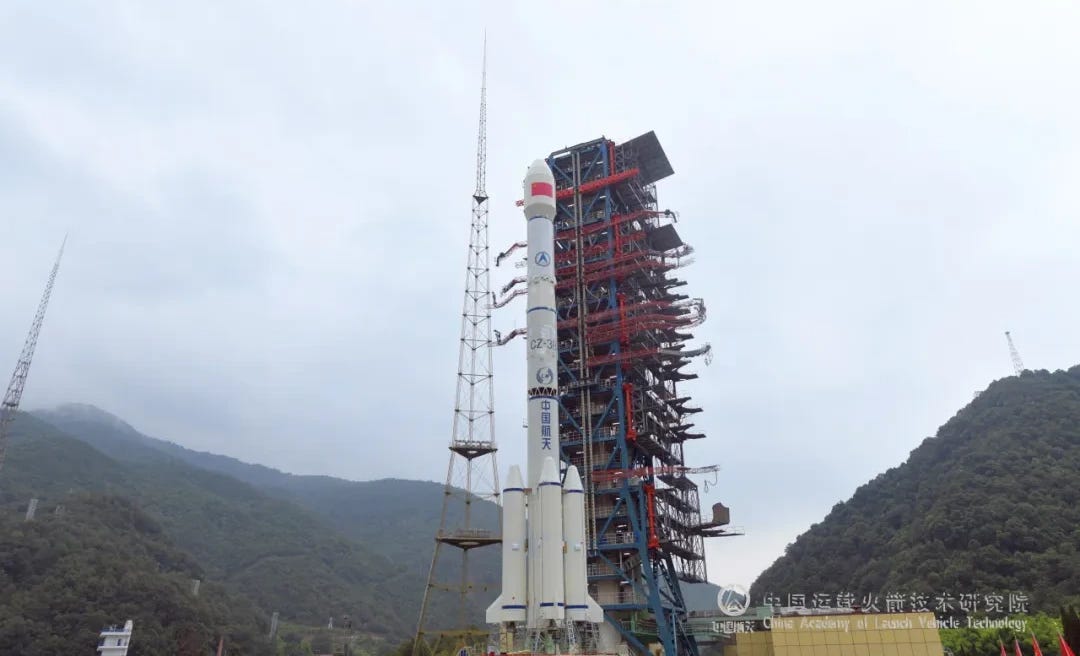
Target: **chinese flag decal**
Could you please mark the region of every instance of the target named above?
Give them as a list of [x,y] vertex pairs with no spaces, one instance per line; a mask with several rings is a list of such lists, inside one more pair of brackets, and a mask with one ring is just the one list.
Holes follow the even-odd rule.
[[552,197],[554,196],[552,184],[544,182],[533,182],[531,185],[530,194],[533,196],[545,196]]

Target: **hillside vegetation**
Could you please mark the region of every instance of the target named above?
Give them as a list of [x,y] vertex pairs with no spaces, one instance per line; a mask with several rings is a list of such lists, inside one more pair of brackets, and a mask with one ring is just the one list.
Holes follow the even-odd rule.
[[1079,599],[1080,588],[1080,366],[1067,371],[1031,372],[997,381],[913,451],[905,463],[882,474],[858,489],[849,501],[837,504],[823,521],[799,536],[783,555],[758,578],[751,591],[755,601],[772,592],[784,600],[789,592],[810,594],[849,591],[857,595],[890,593],[961,594],[1023,594],[1029,598],[1031,610],[1056,613],[1060,604]]
[[[128,499],[134,508],[156,526],[155,535],[187,558],[186,567],[203,579],[203,590],[243,600],[264,625],[277,610],[284,626],[324,627],[332,615],[337,626],[347,614],[371,651],[397,644],[414,631],[442,503],[442,484],[401,480],[354,482],[322,476],[298,476],[216,455],[194,451],[143,435],[119,419],[92,406],[72,405],[18,417],[7,464],[0,478],[0,515],[20,520],[30,497],[40,498],[39,516],[49,516],[57,505],[70,506],[74,497],[106,495]],[[481,592],[475,606],[465,609],[467,619],[482,625],[482,610],[497,593],[498,551],[473,552],[471,579]],[[434,629],[460,627],[461,612],[456,595],[436,594],[427,624]],[[481,526],[498,527],[497,506],[474,499],[474,517]],[[441,581],[453,584],[459,552],[448,550]],[[318,635],[307,630],[289,629],[294,648],[301,636]],[[705,585],[706,606],[715,607],[715,591]],[[96,633],[100,623],[94,617],[84,629]],[[461,517],[452,513],[448,521],[452,527]],[[94,594],[81,588],[76,596]]]
[[[87,404],[68,404],[49,411],[36,411],[34,415],[119,461],[140,464],[182,463],[247,483],[262,493],[307,509],[336,531],[389,560],[403,572],[394,582],[402,602],[402,615],[415,623],[434,547],[434,530],[439,524],[444,492],[442,483],[394,479],[357,482],[326,476],[297,475],[215,454],[191,450],[170,442],[144,435],[114,415]],[[468,609],[468,617],[477,622],[483,622],[482,610],[498,595],[499,559],[497,550],[475,550],[470,559],[470,579],[478,591],[476,607]],[[455,627],[460,622],[459,597],[446,592],[432,595],[431,627]],[[497,530],[499,523],[499,507],[487,500],[473,499],[472,526]],[[453,583],[460,575],[458,551],[445,549],[438,574],[442,583]],[[462,520],[460,502],[451,504],[447,524],[456,527]]]
[[253,604],[210,582],[202,586],[198,596],[192,595],[192,579],[205,576],[195,560],[168,541],[160,524],[123,498],[99,495],[82,495],[66,498],[62,514],[40,511],[35,519],[26,523],[20,513],[0,512],[0,653],[27,656],[53,656],[94,653],[100,629],[110,625],[121,625],[128,619],[135,621],[132,656],[156,654],[202,655],[209,652],[221,635],[228,635],[231,654],[269,653],[265,638],[267,628]]
[[120,462],[30,416],[20,415],[14,424],[14,435],[0,482],[0,507],[5,515],[17,514],[31,496],[40,498],[43,511],[68,502],[71,493],[108,493],[130,499],[159,524],[166,538],[189,554],[210,579],[218,581],[231,592],[248,598],[267,615],[277,610],[288,621],[316,625],[325,624],[329,616],[351,615],[356,629],[396,640],[408,634],[415,620],[415,599],[400,582],[404,569],[339,533],[323,519],[290,502],[274,498],[232,478],[196,468],[174,459],[135,464]]
[[[386,479],[359,482],[324,476],[290,474],[265,466],[247,463],[230,457],[188,449],[171,442],[147,436],[113,415],[93,406],[82,404],[68,404],[51,410],[34,412],[35,416],[92,446],[115,459],[127,462],[160,462],[168,456],[203,470],[219,473],[247,483],[265,493],[294,502],[324,517],[341,533],[369,545],[374,550],[408,568],[427,573],[431,557],[432,527],[439,523],[444,484],[414,480]],[[474,526],[496,528],[499,522],[498,507],[489,501],[474,498],[472,520]],[[497,580],[497,557],[482,565],[477,575],[482,579]],[[447,519],[451,526],[462,520],[458,503]],[[385,540],[389,533],[395,540]]]

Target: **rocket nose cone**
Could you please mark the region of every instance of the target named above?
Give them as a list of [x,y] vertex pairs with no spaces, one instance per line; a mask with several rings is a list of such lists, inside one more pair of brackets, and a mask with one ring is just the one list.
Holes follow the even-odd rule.
[[557,467],[553,458],[547,456],[544,460],[541,470],[539,483],[559,482],[558,471]]
[[554,175],[544,160],[538,159],[531,164],[523,181],[523,204],[526,220],[538,217],[554,218],[556,214],[556,196],[557,192]]
[[582,482],[576,466],[572,465],[568,467],[563,486],[564,492],[568,492],[583,491]]
[[530,166],[528,172],[530,174],[545,174],[550,175],[551,173],[550,169],[543,159],[536,159]]
[[543,182],[554,183],[554,176],[550,168],[543,159],[536,159],[530,166],[526,175],[526,180],[533,182]]
[[523,480],[521,474],[520,469],[516,464],[510,468],[507,480],[507,489],[520,489],[524,487]]

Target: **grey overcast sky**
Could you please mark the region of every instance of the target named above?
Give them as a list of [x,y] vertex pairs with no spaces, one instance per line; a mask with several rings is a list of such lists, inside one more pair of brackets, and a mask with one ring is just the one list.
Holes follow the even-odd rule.
[[[10,2],[0,7],[0,364],[13,366],[60,240],[69,231],[68,247],[27,389],[24,408],[85,401],[113,412],[150,435],[299,473],[443,480],[447,457],[474,157],[482,33],[488,29],[491,243],[496,251],[524,236],[524,221],[514,204],[527,163],[560,147],[603,135],[621,141],[655,129],[677,174],[659,184],[661,206],[680,211],[679,231],[698,251],[698,263],[685,270],[689,293],[706,298],[710,319],[696,334],[715,347],[715,360],[688,389],[706,411],[694,418],[709,438],[688,448],[693,462],[723,466],[702,502],[727,502],[747,536],[708,545],[710,580],[748,584],[800,533],[863,483],[892,466],[992,380],[1012,373],[1002,331],[1011,330],[1029,367],[1055,369],[1080,363],[1080,310],[1076,301],[1080,237],[1080,10],[1074,2],[428,2]],[[523,350],[520,341],[496,353],[500,467],[523,461]],[[498,329],[524,324],[520,300],[496,316]],[[517,272],[512,267],[493,274],[500,285]]]

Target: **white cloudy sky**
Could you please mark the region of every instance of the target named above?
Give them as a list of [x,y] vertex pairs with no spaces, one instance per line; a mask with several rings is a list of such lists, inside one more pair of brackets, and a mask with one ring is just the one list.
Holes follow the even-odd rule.
[[[1077,303],[1080,181],[1080,11],[1073,2],[506,3],[12,2],[0,4],[0,362],[14,363],[59,241],[69,231],[68,248],[23,405],[34,408],[73,400],[98,404],[157,437],[294,471],[366,479],[391,476],[441,480],[445,470],[474,155],[481,40],[486,25],[489,43],[491,241],[496,250],[522,237],[524,224],[514,203],[527,162],[560,147],[603,135],[621,141],[655,129],[677,174],[661,184],[661,205],[681,212],[680,233],[700,254],[686,274],[690,293],[707,298],[710,319],[697,336],[715,345],[716,358],[689,389],[705,409],[697,423],[710,437],[690,448],[694,462],[724,467],[703,502],[727,502],[747,536],[709,545],[710,579],[748,584],[795,536],[873,475],[893,465],[992,379],[1011,373],[1002,331],[1012,330],[1029,367],[1056,369],[1080,362]],[[503,465],[522,460],[521,343],[497,353],[497,412]],[[523,324],[519,303],[497,315],[497,328]],[[500,284],[516,271],[499,269]]]

